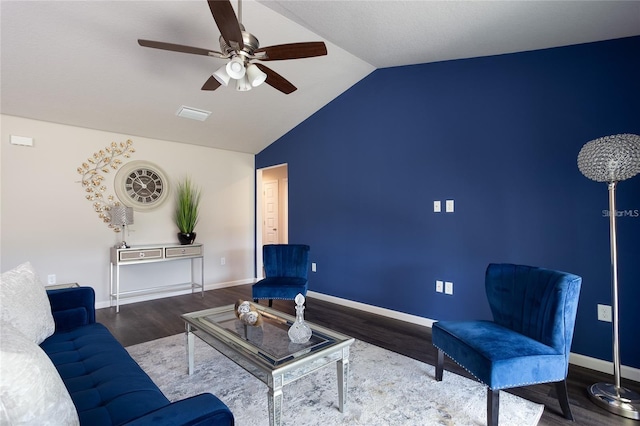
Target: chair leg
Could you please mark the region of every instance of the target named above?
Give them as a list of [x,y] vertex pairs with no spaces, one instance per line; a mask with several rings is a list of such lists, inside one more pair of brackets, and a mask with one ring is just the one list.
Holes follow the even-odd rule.
[[259,303],[259,299],[254,298],[253,301],[255,303]]
[[274,300],[270,299],[269,300],[268,306],[271,307],[272,307],[273,303],[273,301]]
[[567,388],[566,379],[555,383],[556,389],[556,393],[558,394],[558,398],[564,417],[569,420],[574,421],[569,402],[568,396],[568,392]]
[[436,380],[438,381],[442,381],[443,376],[444,364],[444,353],[442,350],[438,349],[437,353],[436,374]]
[[499,410],[499,390],[493,390],[487,387],[487,426],[498,426]]

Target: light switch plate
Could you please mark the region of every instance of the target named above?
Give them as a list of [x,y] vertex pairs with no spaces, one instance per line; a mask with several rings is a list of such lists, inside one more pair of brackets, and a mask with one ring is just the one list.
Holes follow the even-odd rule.
[[443,292],[444,282],[440,280],[436,280],[436,292],[442,293]]
[[445,282],[445,294],[452,295],[453,295],[453,282]]
[[446,200],[446,212],[454,212],[454,200]]
[[434,212],[441,212],[441,201],[437,200],[433,202],[434,206]]

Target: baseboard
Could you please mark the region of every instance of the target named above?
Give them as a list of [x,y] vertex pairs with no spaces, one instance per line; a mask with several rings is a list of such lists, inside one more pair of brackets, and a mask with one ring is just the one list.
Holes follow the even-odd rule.
[[379,307],[345,299],[308,290],[307,295],[317,299],[360,310],[407,322],[424,326],[431,327],[435,320],[430,319],[401,312]]
[[[583,367],[613,375],[613,362],[598,359],[579,354],[571,353],[570,356],[570,364],[571,364]],[[635,381],[640,383],[640,369],[635,368],[622,365],[620,374],[623,378]]]
[[[413,315],[345,299],[308,290],[307,295],[317,299],[356,309],[415,324],[431,327],[436,320]],[[569,363],[575,365],[610,374],[613,374],[613,362],[598,359],[579,354],[571,353]],[[621,376],[640,383],[640,369],[622,365],[621,368]]]
[[[141,294],[136,296],[124,297],[121,296],[120,301],[120,305],[123,305],[140,302],[175,296],[188,294],[192,292],[190,289],[172,290],[169,286],[167,291],[158,291]],[[206,291],[247,284],[251,284],[255,282],[255,279],[252,278],[248,279],[216,283],[205,284],[204,290]],[[96,301],[96,309],[107,308],[111,306],[110,301]]]

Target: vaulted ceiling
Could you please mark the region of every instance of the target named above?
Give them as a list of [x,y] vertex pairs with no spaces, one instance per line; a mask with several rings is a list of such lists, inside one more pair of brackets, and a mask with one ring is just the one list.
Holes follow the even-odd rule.
[[[312,58],[271,62],[267,65],[299,88],[287,96],[265,84],[246,92],[238,92],[231,86],[203,92],[200,86],[226,61],[216,58],[139,47],[136,39],[146,39],[219,50],[219,33],[205,0],[156,1],[0,1],[0,57],[0,113],[136,136],[160,139],[250,153],[259,152],[377,68],[381,68],[508,53],[640,35],[640,1],[416,1],[382,0],[358,1],[320,0],[243,0],[242,21],[247,31],[258,37],[261,46],[308,41],[326,41],[329,55]],[[175,116],[176,112],[183,105],[213,112],[204,123]]]

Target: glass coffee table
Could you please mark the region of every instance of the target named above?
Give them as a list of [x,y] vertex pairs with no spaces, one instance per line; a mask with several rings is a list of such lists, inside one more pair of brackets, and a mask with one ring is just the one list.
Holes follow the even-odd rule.
[[335,363],[337,368],[338,395],[340,413],[345,411],[347,400],[349,357],[349,348],[355,342],[353,338],[305,321],[313,332],[310,340],[303,344],[296,344],[289,341],[288,330],[296,318],[273,309],[253,304],[262,313],[263,325],[256,327],[246,325],[235,317],[234,304],[181,315],[185,322],[187,341],[188,373],[193,375],[194,367],[194,340],[196,336],[223,354],[263,382],[268,386],[269,421],[271,426],[281,426],[283,394],[283,387],[323,367]]

